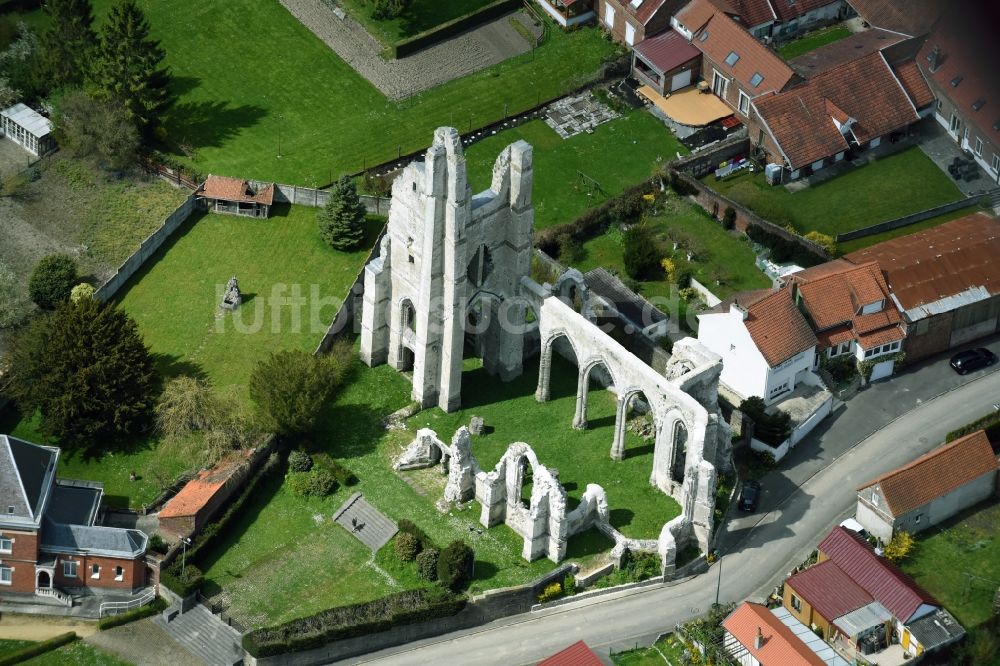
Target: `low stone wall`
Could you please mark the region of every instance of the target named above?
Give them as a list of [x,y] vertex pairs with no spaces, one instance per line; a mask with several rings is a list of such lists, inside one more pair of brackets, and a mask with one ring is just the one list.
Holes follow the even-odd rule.
[[871,226],[837,235],[836,242],[842,242],[878,234],[914,224],[945,213],[976,205],[980,201],[981,196],[974,196],[953,201],[949,203]]
[[198,198],[190,194],[185,201],[172,213],[166,218],[161,226],[141,243],[139,249],[121,264],[116,273],[97,289],[94,297],[103,302],[109,301],[118,291],[144,264],[183,223],[187,220],[197,207]]
[[496,0],[490,4],[410,37],[399,41],[391,46],[393,57],[402,58],[451,38],[518,9],[522,5],[522,0]]
[[708,307],[713,307],[721,303],[721,299],[717,297],[714,293],[702,284],[692,277],[690,280],[690,285],[699,295],[701,299],[705,302]]
[[[274,202],[313,207],[323,207],[328,203],[330,195],[328,190],[285,184],[275,183]],[[392,198],[366,195],[360,195],[361,202],[365,205],[369,214],[387,216]],[[249,181],[251,185],[258,189],[269,184],[263,181]]]

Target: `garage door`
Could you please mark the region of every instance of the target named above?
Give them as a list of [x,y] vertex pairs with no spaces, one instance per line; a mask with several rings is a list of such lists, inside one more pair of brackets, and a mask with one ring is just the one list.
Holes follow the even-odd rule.
[[673,76],[671,80],[670,92],[673,92],[679,89],[691,85],[692,70],[687,70],[685,71]]
[[885,361],[875,364],[873,368],[870,380],[875,381],[891,376],[893,372],[894,363],[893,359],[888,361]]

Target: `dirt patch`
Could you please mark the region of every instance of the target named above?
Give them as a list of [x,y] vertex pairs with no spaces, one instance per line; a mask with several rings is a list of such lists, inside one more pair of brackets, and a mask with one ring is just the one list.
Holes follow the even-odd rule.
[[96,622],[63,618],[5,613],[0,620],[0,639],[39,641],[46,640],[70,631],[75,631],[79,637],[86,637],[96,633],[98,629]]

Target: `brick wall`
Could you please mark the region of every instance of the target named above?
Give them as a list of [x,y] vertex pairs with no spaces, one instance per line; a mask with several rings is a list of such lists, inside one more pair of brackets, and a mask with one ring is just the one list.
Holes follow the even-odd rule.
[[907,325],[907,334],[904,343],[903,350],[906,354],[906,362],[911,363],[948,349],[950,345],[951,333],[954,316],[952,312],[948,312],[930,317],[922,321],[927,324],[918,323]]
[[[82,587],[131,591],[146,586],[146,569],[143,557],[133,560],[86,555],[60,555],[57,562],[54,585],[61,588],[77,588]],[[77,561],[77,577],[67,577],[63,575],[63,561]],[[115,570],[118,566],[122,567],[122,581],[115,580]],[[99,567],[99,578],[93,578],[92,566]]]
[[21,593],[32,593],[36,587],[34,577],[35,569],[34,565],[37,560],[37,534],[30,532],[24,532],[5,529],[0,530],[0,535],[13,541],[11,554],[0,554],[0,564],[13,570],[11,586],[0,586],[0,595],[5,591],[9,591]]

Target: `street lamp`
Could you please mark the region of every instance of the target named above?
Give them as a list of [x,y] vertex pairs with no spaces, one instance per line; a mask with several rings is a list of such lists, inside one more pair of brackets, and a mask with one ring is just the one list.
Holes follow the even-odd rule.
[[718,572],[717,587],[715,599],[715,606],[719,606],[719,601],[721,585],[722,567],[722,561],[720,555],[719,549],[714,549],[712,553],[717,562],[719,567]]
[[186,563],[186,546],[191,544],[191,539],[186,537],[181,538],[182,544],[182,575],[183,575]]

